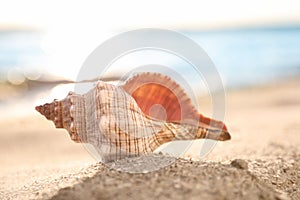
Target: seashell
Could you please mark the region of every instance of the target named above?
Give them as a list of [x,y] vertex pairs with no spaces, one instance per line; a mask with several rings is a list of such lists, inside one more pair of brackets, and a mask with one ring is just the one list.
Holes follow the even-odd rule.
[[[69,133],[72,141],[92,144],[100,155],[103,162],[112,161],[126,157],[152,153],[156,149],[163,144],[175,140],[191,140],[203,138],[224,141],[230,139],[230,135],[227,130],[226,126],[221,122],[207,118],[197,112],[190,100],[178,84],[168,77],[162,75],[157,73],[143,73],[137,75],[130,79],[121,87],[99,81],[95,87],[85,94],[81,95],[70,92],[65,99],[59,101],[55,99],[52,103],[48,103],[36,107],[36,110],[50,120],[54,122],[56,128],[65,128]],[[165,116],[161,117],[161,111],[151,113],[151,107],[158,105],[165,110]],[[190,123],[190,120],[196,120],[200,123]]]

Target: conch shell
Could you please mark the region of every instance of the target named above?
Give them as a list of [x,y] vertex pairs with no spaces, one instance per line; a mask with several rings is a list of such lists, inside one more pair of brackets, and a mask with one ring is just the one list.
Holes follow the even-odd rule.
[[[81,95],[70,92],[65,99],[58,101],[58,100],[36,107],[36,110],[50,120],[54,122],[56,128],[65,128],[69,133],[72,141],[92,144],[98,152],[104,162],[112,161],[126,157],[152,153],[156,149],[163,144],[175,140],[191,140],[204,138],[223,141],[231,139],[226,127],[222,122],[207,118],[197,112],[191,101],[178,84],[168,77],[157,73],[141,73],[128,80],[123,86],[117,86],[99,81],[95,87],[85,94]],[[164,109],[164,116],[160,109],[151,113],[151,108],[157,105]],[[199,123],[190,123],[193,120]]]

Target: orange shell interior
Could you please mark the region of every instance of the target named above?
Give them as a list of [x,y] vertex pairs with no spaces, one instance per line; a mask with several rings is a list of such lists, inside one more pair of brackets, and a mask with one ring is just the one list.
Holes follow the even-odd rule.
[[[174,81],[168,77],[161,74],[155,73],[141,73],[128,80],[123,87],[135,100],[143,112],[147,115],[155,118],[160,120],[164,120],[168,122],[179,122],[187,120],[195,120],[205,126],[211,126],[222,129],[227,132],[227,129],[224,123],[204,116],[197,111],[189,98],[181,87]],[[160,109],[162,107],[165,114],[163,116],[161,110],[155,110],[151,109],[156,105],[160,105]]]

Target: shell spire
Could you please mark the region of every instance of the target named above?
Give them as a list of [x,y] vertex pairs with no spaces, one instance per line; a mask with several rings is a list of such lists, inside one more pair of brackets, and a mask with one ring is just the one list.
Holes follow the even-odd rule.
[[47,103],[43,105],[37,106],[35,108],[39,113],[43,115],[49,120],[53,121],[55,125],[56,128],[64,128],[63,125],[62,121],[61,102],[55,99],[52,103]]
[[56,99],[51,103],[47,103],[43,105],[36,106],[35,109],[49,120],[53,122],[56,128],[61,128],[66,129],[69,133],[72,140],[76,142],[81,142],[81,139],[77,133],[77,132],[74,126],[73,119],[71,111],[72,111],[72,103],[71,98],[73,94],[71,91],[66,98],[60,101]]

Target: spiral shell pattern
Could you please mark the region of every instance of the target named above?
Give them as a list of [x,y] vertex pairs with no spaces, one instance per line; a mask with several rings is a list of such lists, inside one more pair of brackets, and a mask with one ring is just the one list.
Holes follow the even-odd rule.
[[[202,122],[196,125],[187,123],[178,119],[178,108],[172,106],[172,100],[170,103],[170,98],[160,98],[166,95],[175,101],[174,97],[179,95],[173,92],[179,89],[182,99],[176,99],[178,105],[184,105],[188,111],[185,117],[196,117],[199,121],[199,115],[189,99],[176,83],[173,91],[162,90],[163,86],[141,83],[137,77],[130,80],[121,87],[99,81],[95,87],[85,94],[81,95],[70,92],[65,99],[58,101],[58,100],[36,107],[36,109],[49,120],[53,121],[56,127],[66,129],[69,133],[72,140],[76,142],[88,143],[94,146],[100,156],[102,161],[106,162],[132,156],[136,156],[151,153],[160,146],[165,143],[175,140],[191,140],[205,138],[224,141],[230,139],[230,136],[225,125],[221,122],[210,119],[209,123]],[[163,120],[158,117],[153,116],[149,116],[149,106],[160,103],[167,108],[167,118]],[[141,75],[145,81],[151,77],[159,77],[164,75],[152,74]],[[148,90],[152,87],[151,95],[146,96]],[[141,94],[145,96],[145,100],[143,102]],[[152,100],[153,95],[158,97]],[[169,78],[167,78],[169,82],[173,81]],[[164,101],[168,102],[167,106]],[[132,88],[135,88],[132,92]]]

